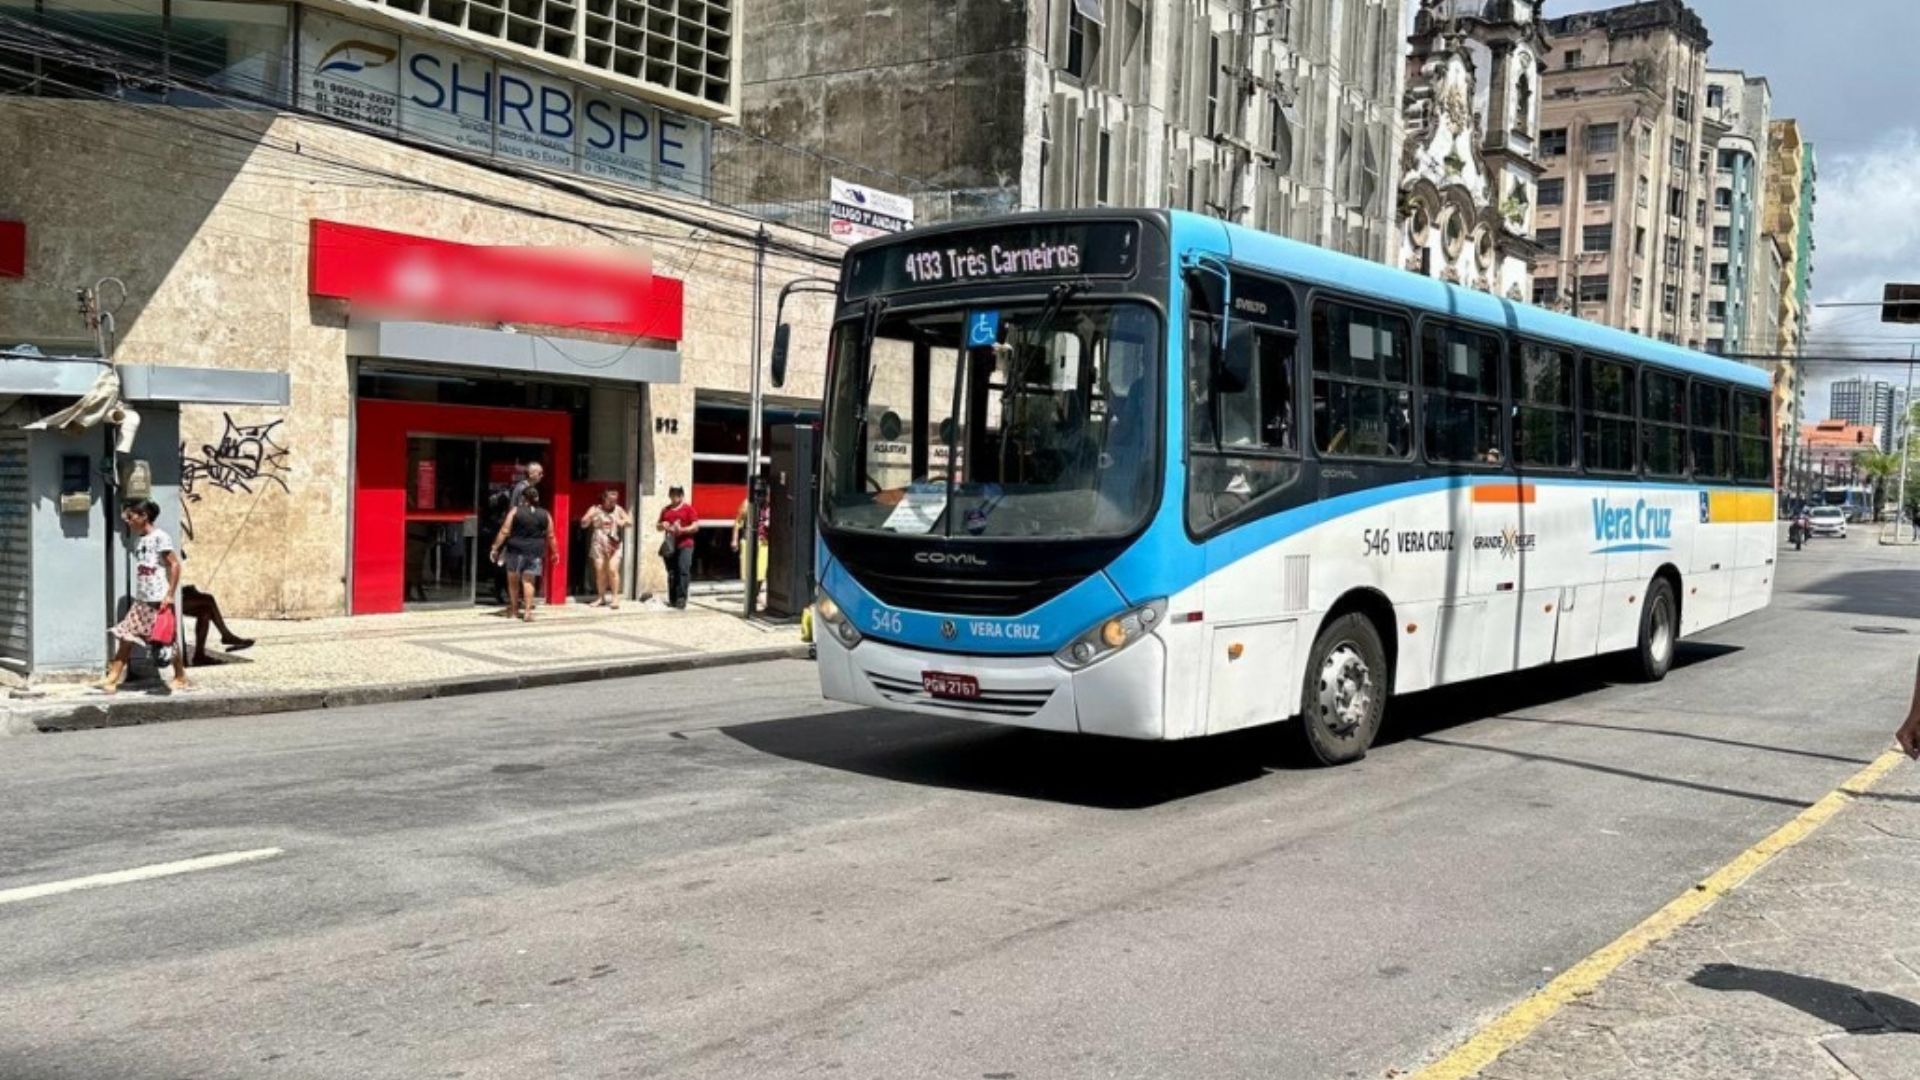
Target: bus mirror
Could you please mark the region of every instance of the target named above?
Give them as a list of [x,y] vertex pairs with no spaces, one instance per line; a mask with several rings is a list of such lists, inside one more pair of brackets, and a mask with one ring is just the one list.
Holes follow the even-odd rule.
[[771,381],[774,388],[784,387],[788,365],[791,331],[790,324],[781,323],[776,327],[771,355]]

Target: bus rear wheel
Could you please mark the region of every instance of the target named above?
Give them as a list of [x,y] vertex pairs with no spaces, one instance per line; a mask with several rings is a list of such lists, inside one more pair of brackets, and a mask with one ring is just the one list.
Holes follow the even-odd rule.
[[1634,656],[1633,670],[1642,682],[1660,682],[1671,669],[1679,635],[1678,607],[1672,586],[1665,577],[1655,577],[1649,585],[1641,615],[1638,643]]
[[1303,735],[1310,752],[1324,765],[1346,764],[1364,757],[1379,730],[1391,684],[1384,648],[1374,624],[1363,615],[1351,612],[1329,623],[1316,639],[1306,667],[1301,708]]

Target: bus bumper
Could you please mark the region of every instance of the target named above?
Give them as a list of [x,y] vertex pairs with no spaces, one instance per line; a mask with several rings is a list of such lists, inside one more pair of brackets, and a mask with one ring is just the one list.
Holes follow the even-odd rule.
[[[1151,740],[1165,739],[1164,708],[1166,649],[1158,635],[1150,635],[1078,672],[1070,672],[1049,657],[962,656],[909,650],[868,638],[849,650],[831,633],[818,635],[818,663],[823,693],[827,699],[879,709],[976,720],[1046,730]],[[978,679],[980,698],[969,701],[934,697],[923,689],[923,674],[966,675]]]

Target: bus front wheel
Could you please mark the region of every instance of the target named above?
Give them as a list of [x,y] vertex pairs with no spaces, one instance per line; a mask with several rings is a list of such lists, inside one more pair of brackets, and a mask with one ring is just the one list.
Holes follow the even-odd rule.
[[1364,757],[1379,730],[1390,686],[1385,650],[1373,622],[1359,613],[1349,613],[1327,624],[1315,642],[1305,671],[1301,715],[1304,738],[1312,754],[1325,765],[1346,764]]
[[1671,668],[1679,635],[1678,607],[1672,586],[1665,577],[1655,577],[1649,585],[1641,615],[1638,643],[1634,658],[1634,670],[1641,680],[1649,683],[1661,681]]

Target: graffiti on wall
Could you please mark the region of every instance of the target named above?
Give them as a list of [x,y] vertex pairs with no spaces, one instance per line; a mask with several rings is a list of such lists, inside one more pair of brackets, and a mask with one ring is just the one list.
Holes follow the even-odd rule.
[[272,486],[289,491],[286,476],[290,448],[276,442],[276,431],[284,421],[276,420],[260,424],[236,424],[231,414],[223,414],[224,430],[217,444],[200,446],[198,454],[190,453],[185,442],[181,444],[181,491],[183,498],[182,534],[192,540],[191,505],[201,502],[208,491],[252,494]]

